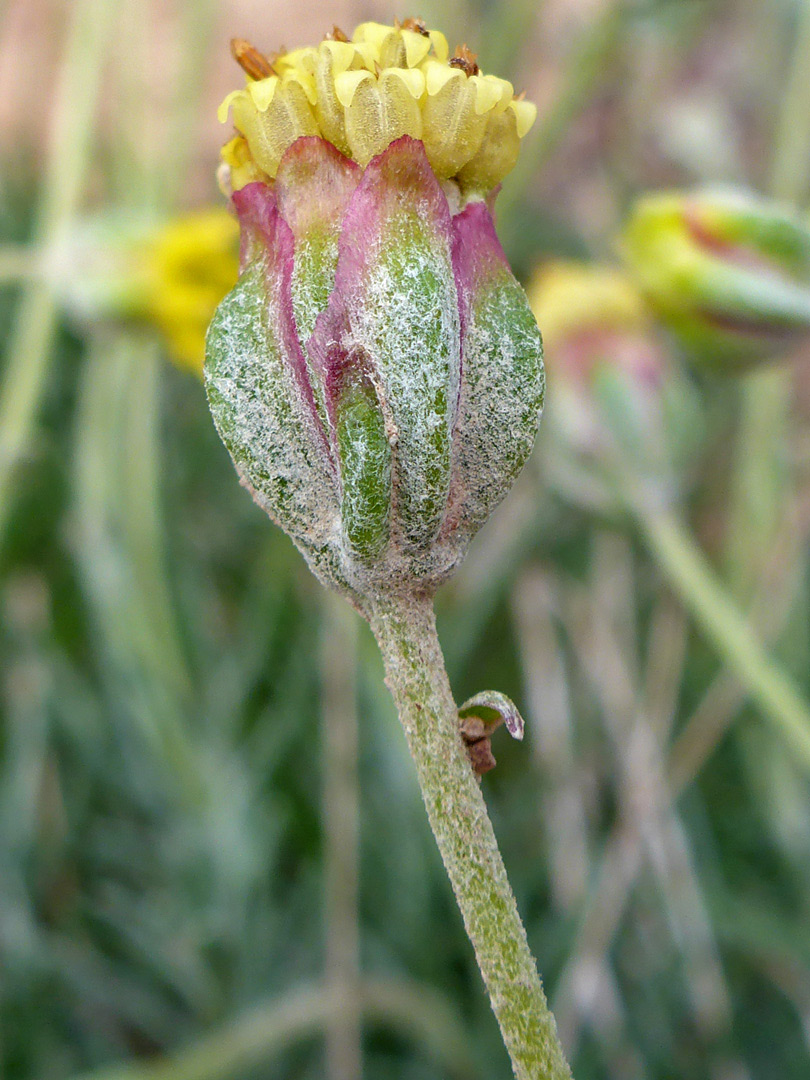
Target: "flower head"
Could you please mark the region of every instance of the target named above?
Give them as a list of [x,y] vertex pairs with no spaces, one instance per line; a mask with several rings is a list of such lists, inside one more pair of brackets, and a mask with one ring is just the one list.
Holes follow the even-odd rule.
[[520,141],[535,121],[536,106],[515,96],[511,82],[480,71],[475,55],[462,45],[450,56],[446,37],[413,18],[392,26],[370,22],[359,25],[350,39],[336,29],[317,46],[266,57],[243,42],[234,41],[234,53],[246,72],[246,87],[228,95],[220,108],[221,121],[231,116],[238,133],[223,151],[227,182],[233,191],[256,179],[274,179],[285,151],[301,136],[321,136],[362,167],[404,134],[422,141],[430,167],[440,180],[455,179],[462,191],[485,195],[500,183],[516,162]]
[[[546,359],[555,390],[553,416],[566,441],[580,451],[601,454],[617,434],[649,445],[650,437],[660,437],[661,386],[665,376],[665,358],[651,331],[651,319],[641,294],[624,273],[612,266],[555,260],[538,268],[529,286],[529,297],[536,319],[543,325]],[[611,409],[619,425],[606,423],[605,406]],[[616,407],[621,406],[621,416],[615,416]]]
[[546,263],[537,268],[528,287],[532,308],[543,330],[547,355],[554,357],[555,368],[562,382],[577,379],[587,380],[601,361],[637,369],[649,368],[649,378],[653,382],[660,363],[652,357],[650,346],[650,316],[643,297],[628,276],[613,266],[559,260]]
[[410,20],[392,27],[364,23],[350,41],[337,31],[316,48],[268,58],[240,42],[233,48],[248,77],[247,87],[226,99],[239,132],[224,149],[225,181],[241,224],[241,277],[236,289],[222,302],[208,334],[206,380],[213,417],[241,475],[259,503],[290,533],[320,576],[360,597],[384,588],[432,588],[458,564],[471,537],[506,493],[533,447],[544,388],[540,336],[524,293],[512,274],[498,242],[486,198],[514,161],[528,106],[514,99],[511,84],[481,74],[467,49],[448,60],[445,38]]

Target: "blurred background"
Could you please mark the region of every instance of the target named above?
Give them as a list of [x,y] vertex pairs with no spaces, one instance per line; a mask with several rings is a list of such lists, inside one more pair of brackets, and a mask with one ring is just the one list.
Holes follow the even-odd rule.
[[511,695],[526,717],[526,741],[493,740],[498,767],[483,779],[485,796],[566,1048],[578,1080],[799,1080],[810,1075],[810,579],[810,346],[796,338],[786,361],[731,379],[697,366],[647,309],[621,268],[618,236],[634,200],[650,190],[725,182],[805,206],[810,178],[810,12],[801,0],[452,0],[407,11],[388,3],[283,3],[278,0],[3,0],[0,10],[0,1075],[11,1080],[355,1080],[507,1077],[510,1068],[430,832],[372,638],[351,611],[318,587],[290,542],[250,503],[212,426],[199,374],[206,319],[235,279],[236,232],[216,187],[220,100],[242,81],[227,44],[236,35],[269,52],[315,42],[331,27],[417,15],[477,52],[483,68],[507,77],[538,104],[539,118],[498,201],[501,240],[532,297],[547,343],[548,407],[534,459],[439,601],[439,627],[457,700],[490,686]]

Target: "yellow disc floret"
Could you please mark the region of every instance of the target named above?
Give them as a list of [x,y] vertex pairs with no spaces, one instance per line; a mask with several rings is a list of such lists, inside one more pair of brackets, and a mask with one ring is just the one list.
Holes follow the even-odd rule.
[[492,190],[514,166],[521,141],[536,119],[536,106],[515,96],[511,82],[481,72],[471,51],[461,45],[450,58],[447,41],[440,32],[428,30],[420,20],[409,19],[391,26],[370,22],[359,25],[350,40],[336,28],[320,45],[268,58],[244,42],[234,42],[234,54],[246,73],[246,88],[230,93],[220,107],[220,121],[226,122],[230,113],[238,134],[223,149],[225,184],[233,191],[254,180],[274,179],[283,153],[301,135],[320,135],[362,166],[403,134],[423,141],[430,165],[441,180],[455,179],[468,197],[482,197]]

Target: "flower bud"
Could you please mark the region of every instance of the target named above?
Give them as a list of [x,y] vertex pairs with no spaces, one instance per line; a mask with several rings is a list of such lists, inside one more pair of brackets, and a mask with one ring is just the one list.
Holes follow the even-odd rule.
[[683,457],[684,444],[694,433],[694,399],[686,380],[670,360],[653,327],[652,318],[640,293],[626,274],[611,266],[558,261],[538,267],[529,286],[529,298],[536,318],[543,325],[546,358],[553,394],[549,423],[561,443],[557,453],[569,451],[600,466],[630,465],[659,480],[674,470],[669,467]]
[[443,37],[410,20],[401,26],[362,25],[351,40],[334,40],[269,61],[274,73],[228,98],[239,133],[225,149],[225,175],[242,230],[242,269],[238,285],[220,306],[208,334],[206,378],[212,414],[242,478],[260,505],[289,532],[320,577],[360,596],[390,588],[433,588],[457,566],[471,538],[509,489],[533,447],[544,389],[540,335],[526,299],[498,243],[486,197],[513,163],[512,144],[501,134],[501,116],[518,139],[527,103],[514,101],[510,84],[481,75],[466,49],[453,65]]
[[738,190],[652,194],[638,201],[623,232],[620,246],[630,272],[656,312],[690,353],[718,371],[737,372],[790,351],[810,334],[810,228],[800,215],[777,203]]

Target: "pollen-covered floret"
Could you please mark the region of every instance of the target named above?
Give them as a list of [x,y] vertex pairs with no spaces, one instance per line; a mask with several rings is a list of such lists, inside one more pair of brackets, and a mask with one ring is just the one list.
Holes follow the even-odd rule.
[[223,149],[224,184],[234,191],[253,181],[274,178],[284,151],[300,136],[319,135],[362,166],[404,134],[422,141],[434,174],[441,180],[455,179],[467,196],[484,196],[492,190],[515,165],[521,140],[536,119],[536,106],[515,96],[511,82],[480,72],[474,54],[461,45],[450,58],[447,40],[439,31],[428,30],[420,20],[409,19],[391,26],[370,22],[359,25],[349,41],[337,28],[319,44],[268,58],[243,42],[234,42],[234,54],[246,73],[246,88],[230,93],[220,107],[219,118],[224,123],[230,114],[238,133]]

